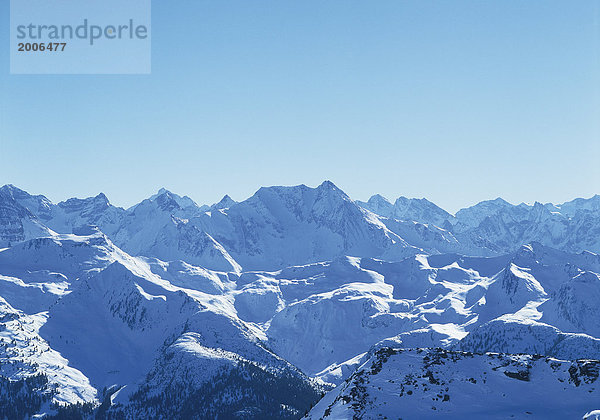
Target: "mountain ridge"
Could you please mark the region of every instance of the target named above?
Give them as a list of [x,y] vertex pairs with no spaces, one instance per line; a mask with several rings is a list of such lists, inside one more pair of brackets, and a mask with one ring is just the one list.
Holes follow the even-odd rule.
[[[300,418],[314,406],[309,416],[322,417],[329,406],[341,418],[353,418],[354,405],[370,398],[360,393],[359,378],[380,384],[367,393],[391,400],[399,379],[389,376],[383,381],[364,364],[386,365],[372,357],[385,349],[414,349],[397,353],[401,359],[448,356],[462,373],[471,365],[479,382],[486,369],[495,367],[494,390],[513,393],[504,381],[519,381],[525,366],[541,366],[542,380],[532,374],[531,383],[556,385],[568,380],[577,404],[560,408],[576,414],[591,412],[598,392],[594,380],[579,388],[596,366],[576,359],[600,359],[597,301],[600,297],[600,254],[595,251],[597,200],[566,202],[562,213],[539,203],[515,206],[498,199],[453,216],[426,200],[398,201],[398,208],[415,220],[404,220],[375,213],[328,181],[318,186],[264,187],[240,203],[225,196],[217,205],[203,207],[165,189],[127,210],[113,206],[104,194],[53,204],[43,196],[33,196],[13,186],[0,188],[0,388],[16,408],[28,403],[34,413],[61,414],[61,404],[107,416],[131,418],[148,417],[207,416]],[[455,410],[456,390],[465,385],[475,395],[467,376],[439,396],[423,389],[432,385],[426,372],[410,361],[420,387],[414,400],[430,399],[436,411]],[[373,418],[386,411],[378,402],[369,402],[360,415]],[[370,203],[393,212],[393,204],[379,196]],[[491,359],[518,367],[509,371],[488,364]],[[524,389],[537,410],[543,404],[528,387]],[[511,413],[525,413],[527,403],[520,401]],[[489,356],[498,353],[525,353],[531,356]],[[470,353],[485,354],[472,365]],[[445,218],[442,228],[427,219]],[[538,356],[557,359],[540,364]],[[22,393],[8,392],[17,383]]]

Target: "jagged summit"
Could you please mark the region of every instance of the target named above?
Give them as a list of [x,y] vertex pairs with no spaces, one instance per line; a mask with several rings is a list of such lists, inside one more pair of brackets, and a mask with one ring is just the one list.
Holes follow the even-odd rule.
[[358,202],[361,206],[379,215],[389,218],[407,221],[414,221],[426,224],[432,224],[443,228],[447,222],[451,222],[455,219],[452,215],[428,200],[423,198],[422,199],[408,198],[402,196],[397,198],[393,204],[380,194],[372,196],[366,203]]
[[211,208],[219,210],[228,208],[237,203],[236,201],[232,199],[229,195],[226,194],[219,202],[212,205]]
[[69,211],[75,211],[81,209],[85,207],[94,207],[96,211],[101,211],[107,208],[111,205],[110,201],[104,193],[100,193],[95,196],[82,199],[76,198],[70,198],[64,201],[58,203],[58,206],[63,208]]
[[199,207],[192,199],[187,196],[181,196],[170,191],[163,187],[161,187],[157,193],[148,198],[148,200],[153,201],[157,201],[162,204],[169,203],[168,205],[174,205],[178,206],[182,208],[188,208]]
[[198,206],[192,199],[187,196],[181,196],[170,191],[162,186],[157,193],[143,200],[139,203],[134,205],[126,211],[131,212],[145,213],[153,209],[157,209],[162,212],[167,213],[177,213],[178,217],[184,214],[188,215],[197,213],[205,210],[206,206],[202,207]]

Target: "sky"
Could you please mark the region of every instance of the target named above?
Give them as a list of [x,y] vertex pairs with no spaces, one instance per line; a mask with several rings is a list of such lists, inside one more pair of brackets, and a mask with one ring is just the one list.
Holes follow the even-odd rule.
[[155,193],[161,186],[203,204],[217,202],[225,193],[240,201],[252,195],[260,186],[305,184],[314,187],[328,178],[353,198],[364,200],[376,192],[388,197],[425,197],[451,212],[482,200],[500,197],[514,203],[539,201],[556,203],[600,193],[600,3],[596,1],[377,1],[227,1],[181,0],[152,2],[152,70],[150,75],[9,75],[9,1],[0,2],[0,94],[0,184],[11,183],[32,193],[43,194],[55,202],[74,196],[85,197],[104,192],[115,205],[127,207]]

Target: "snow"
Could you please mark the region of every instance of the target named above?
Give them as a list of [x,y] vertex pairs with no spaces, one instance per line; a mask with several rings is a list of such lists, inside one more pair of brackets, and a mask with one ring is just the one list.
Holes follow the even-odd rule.
[[72,367],[67,359],[49,345],[50,344],[39,335],[39,330],[47,320],[48,312],[42,312],[32,315],[28,315],[11,307],[7,302],[0,298],[0,311],[2,318],[0,332],[0,375],[13,380],[31,376],[41,372],[47,375],[50,383],[57,387],[57,392],[53,399],[54,403],[74,403],[92,401],[96,399],[97,391],[90,383],[88,378],[80,371]]
[[585,420],[598,420],[600,417],[600,410],[592,410],[584,415],[583,418]]
[[598,390],[597,371],[598,361],[568,362],[550,358],[539,358],[531,356],[514,356],[489,353],[484,355],[447,351],[439,349],[425,350],[418,349],[404,350],[385,347],[373,353],[345,382],[332,391],[314,407],[308,415],[308,419],[396,418],[411,419],[444,418],[454,419],[471,418],[501,419],[510,418],[574,418],[582,415]]
[[[314,409],[310,416],[322,415],[331,404],[331,418],[352,418],[352,410],[343,398],[356,398],[350,392],[361,372],[382,349],[446,348],[454,351],[538,354],[563,360],[600,359],[600,259],[597,227],[600,215],[597,197],[553,206],[539,204],[514,206],[500,199],[482,203],[453,216],[426,200],[399,199],[393,204],[379,196],[365,204],[354,201],[329,181],[317,187],[264,187],[248,199],[237,203],[227,196],[211,208],[164,190],[128,210],[113,206],[104,195],[54,204],[42,196],[32,196],[14,187],[0,187],[0,204],[7,210],[0,214],[0,359],[0,375],[14,379],[45,373],[60,392],[52,397],[57,403],[99,402],[106,387],[114,404],[128,405],[138,390],[153,396],[179,382],[199,389],[217,375],[239,366],[254,366],[261,372],[283,372],[303,384],[305,373],[324,386],[336,385]],[[436,395],[421,376],[419,392],[399,399],[400,388],[393,375],[403,371],[422,375],[423,358],[432,350],[404,350],[386,360],[380,373],[369,373],[369,398],[378,397],[365,415],[396,414],[411,409],[422,418],[441,413],[451,416],[524,416],[528,398],[536,402],[542,395],[531,384],[567,396],[549,408],[536,404],[531,419],[556,412],[569,418],[591,411],[597,392],[592,383],[568,388],[570,362],[523,356],[461,355],[437,372],[448,381],[452,393],[449,402]],[[502,362],[519,369],[531,368],[531,382],[507,376]],[[477,404],[487,395],[493,395],[488,408]],[[473,387],[471,376],[480,384],[486,378],[485,387]]]

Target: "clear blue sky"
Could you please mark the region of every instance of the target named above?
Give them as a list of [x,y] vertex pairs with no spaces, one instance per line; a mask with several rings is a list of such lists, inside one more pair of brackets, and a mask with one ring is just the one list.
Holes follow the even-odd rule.
[[0,184],[10,183],[58,201],[71,196],[90,196],[102,191],[117,205],[128,206],[148,196],[162,186],[203,203],[216,202],[226,193],[238,200],[246,198],[262,185],[318,184],[325,179],[330,179],[354,198],[365,199],[375,192],[388,196],[426,197],[451,211],[498,195],[512,202],[563,201],[600,192],[600,3],[596,1],[340,1],[186,1],[153,1],[152,74],[141,76],[9,76],[8,31],[8,1],[0,2],[0,159]]

